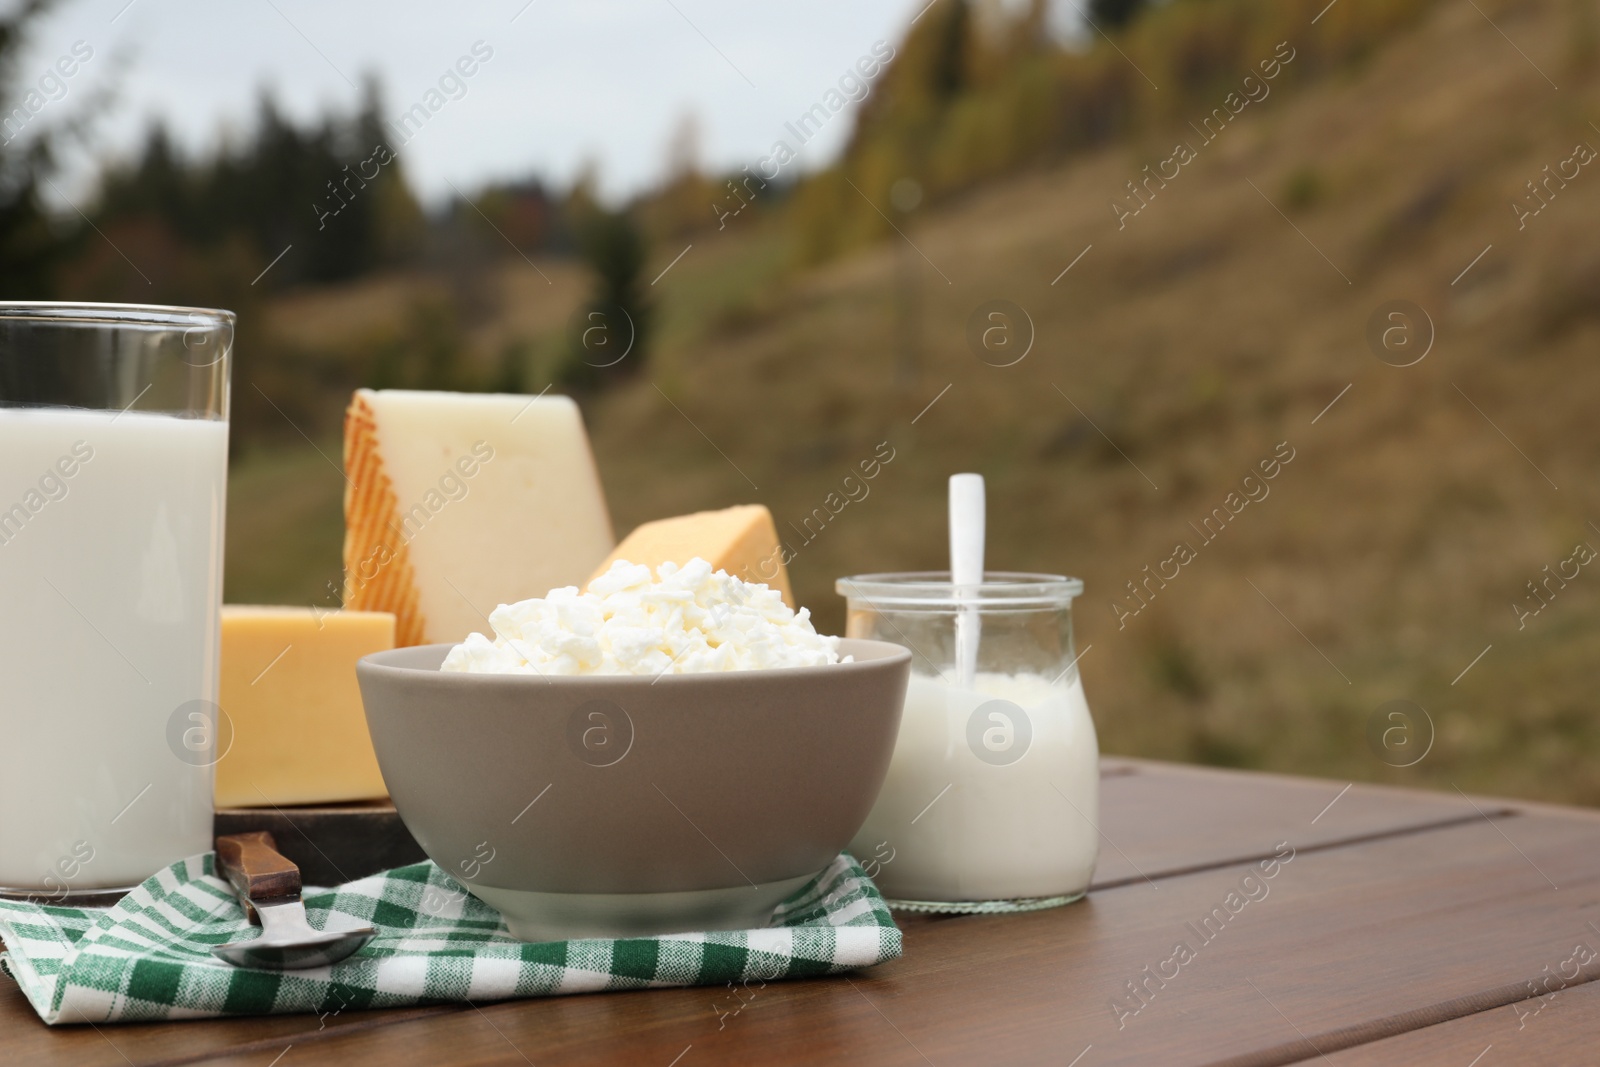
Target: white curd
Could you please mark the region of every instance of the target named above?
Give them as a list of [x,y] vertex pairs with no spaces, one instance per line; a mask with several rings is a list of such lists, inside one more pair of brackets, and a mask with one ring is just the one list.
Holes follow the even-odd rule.
[[681,567],[664,562],[653,576],[649,567],[620,560],[590,583],[587,592],[566,586],[541,597],[498,607],[488,618],[496,637],[475,633],[449,652],[441,669],[459,672],[560,675],[661,675],[823,665],[839,662],[838,639],[816,634],[807,609],[792,610],[777,591],[762,584],[743,582],[697,557]]

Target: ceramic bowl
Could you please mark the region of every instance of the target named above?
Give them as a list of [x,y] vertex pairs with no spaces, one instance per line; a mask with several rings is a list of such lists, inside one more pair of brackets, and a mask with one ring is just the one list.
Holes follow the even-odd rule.
[[504,916],[513,935],[526,940],[629,936],[765,926],[774,907],[826,867],[862,826],[882,786],[896,740],[911,653],[885,641],[843,640],[840,653],[854,661],[826,666],[683,675],[557,677],[440,672],[449,645],[421,646],[368,655],[356,667],[371,737],[389,793],[407,827],[431,859]]

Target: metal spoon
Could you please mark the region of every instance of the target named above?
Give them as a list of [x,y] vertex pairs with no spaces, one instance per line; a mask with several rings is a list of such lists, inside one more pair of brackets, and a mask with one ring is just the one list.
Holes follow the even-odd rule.
[[263,930],[259,938],[212,947],[213,955],[235,966],[275,970],[303,969],[324,966],[345,959],[363,947],[377,932],[370,926],[344,931],[319,931],[310,926],[301,897],[300,869],[276,851],[276,842],[270,833],[255,832],[220,837],[216,840],[217,872],[230,883],[252,922],[259,923]]

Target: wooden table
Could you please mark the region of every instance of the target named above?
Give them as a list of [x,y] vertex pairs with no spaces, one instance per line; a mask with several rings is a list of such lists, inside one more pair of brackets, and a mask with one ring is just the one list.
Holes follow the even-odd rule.
[[1110,759],[1103,768],[1103,846],[1096,886],[1086,902],[1014,916],[905,917],[905,957],[858,975],[768,984],[732,1016],[728,989],[706,988],[575,996],[478,1006],[145,1025],[45,1028],[13,984],[0,979],[0,1063],[105,1067],[194,1064],[300,1067],[304,1064],[632,1064],[689,1067],[717,1064],[1051,1064],[1270,1065],[1291,1063],[1445,1065],[1600,1064],[1600,986],[1585,985],[1600,974],[1600,813],[1526,803]]

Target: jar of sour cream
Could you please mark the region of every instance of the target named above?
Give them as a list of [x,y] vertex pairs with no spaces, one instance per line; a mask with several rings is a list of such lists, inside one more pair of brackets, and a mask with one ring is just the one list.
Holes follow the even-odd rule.
[[[1074,901],[1086,892],[1098,854],[1098,742],[1078,671],[1072,633],[1071,602],[1082,590],[1081,580],[1055,575],[987,572],[981,585],[955,587],[946,572],[863,575],[839,580],[836,587],[848,602],[847,636],[897,642],[913,651],[913,668],[896,746],[880,797],[850,848],[895,908],[934,912],[1006,912],[1050,907]],[[957,645],[969,641],[966,678]],[[976,640],[975,670],[969,643]],[[962,629],[976,638],[957,638]]]

